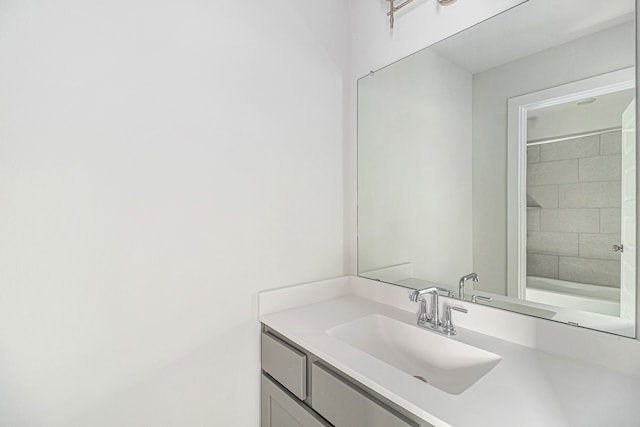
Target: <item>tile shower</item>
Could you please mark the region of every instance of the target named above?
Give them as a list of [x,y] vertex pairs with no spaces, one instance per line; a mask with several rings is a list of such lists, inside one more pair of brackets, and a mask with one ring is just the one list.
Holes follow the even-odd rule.
[[527,275],[616,288],[620,288],[620,254],[613,251],[612,246],[620,244],[621,162],[621,131],[527,147]]

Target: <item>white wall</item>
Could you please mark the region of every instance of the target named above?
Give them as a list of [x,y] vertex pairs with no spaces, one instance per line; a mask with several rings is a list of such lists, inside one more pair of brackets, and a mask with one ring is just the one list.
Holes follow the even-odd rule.
[[448,6],[440,6],[436,0],[416,0],[396,14],[395,28],[390,31],[388,18],[389,2],[385,0],[349,0],[350,14],[349,36],[351,40],[350,62],[352,71],[358,78],[372,70],[376,70],[426,47],[527,0],[487,0],[461,1]]
[[358,218],[359,272],[367,271],[409,262],[414,266],[413,277],[455,286],[456,278],[470,271],[472,266],[471,221],[471,139],[472,75],[433,51],[420,52],[360,80],[358,86],[358,167],[359,183]]
[[474,287],[482,290],[502,294],[506,294],[507,254],[506,200],[507,184],[507,144],[506,139],[507,99],[634,65],[634,23],[629,23],[607,30],[555,47],[485,72],[474,75],[473,80],[473,221],[474,269],[483,280]]
[[346,9],[342,1],[233,1],[227,2],[124,0],[109,2],[71,0],[22,2],[15,0],[0,3],[0,384],[0,426],[62,426],[75,417],[77,426],[183,426],[206,425],[250,426],[258,424],[259,363],[255,295],[260,290],[344,273],[343,168],[343,88],[346,65]]

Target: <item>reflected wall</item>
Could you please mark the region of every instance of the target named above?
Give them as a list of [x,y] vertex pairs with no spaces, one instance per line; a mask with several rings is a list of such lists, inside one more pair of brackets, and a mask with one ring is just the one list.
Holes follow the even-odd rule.
[[[435,52],[426,52],[421,55],[415,55],[360,80],[358,101],[359,139],[368,143],[359,145],[358,194],[359,214],[358,231],[359,269],[360,273],[401,265],[407,276],[428,278],[443,283],[454,283],[446,272],[471,270],[472,266],[471,219],[471,180],[472,74]],[[451,164],[459,164],[460,168],[451,168]]]
[[474,75],[473,80],[473,208],[473,267],[483,280],[475,286],[483,291],[506,294],[507,289],[507,230],[505,226],[507,207],[507,158],[507,106],[506,99],[629,67],[635,65],[635,22],[628,22],[622,25],[587,36]]

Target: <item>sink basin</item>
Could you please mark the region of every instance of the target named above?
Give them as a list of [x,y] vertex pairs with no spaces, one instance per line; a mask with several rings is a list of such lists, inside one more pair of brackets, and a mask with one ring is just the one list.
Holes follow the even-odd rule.
[[329,335],[378,359],[418,379],[434,386],[441,390],[454,395],[461,393],[477,381],[497,365],[502,358],[498,355],[415,326],[411,325],[380,315],[371,315],[335,327],[326,331]]

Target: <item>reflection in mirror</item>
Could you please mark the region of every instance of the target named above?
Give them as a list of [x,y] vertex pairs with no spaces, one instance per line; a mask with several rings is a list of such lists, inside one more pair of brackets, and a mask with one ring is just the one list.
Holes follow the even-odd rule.
[[358,267],[359,275],[415,288],[435,283],[458,292],[458,278],[475,270],[481,281],[466,284],[466,299],[481,296],[476,302],[539,317],[628,336],[635,336],[636,303],[635,234],[636,219],[635,126],[635,1],[571,0],[562,9],[543,0],[530,1],[361,79],[358,85]]
[[[598,321],[598,327],[626,335],[632,335],[635,318],[635,229],[621,224],[635,225],[635,107],[634,68],[629,68],[513,98],[508,101],[508,150],[509,154],[508,199],[509,214],[508,295],[521,299],[589,313],[585,316],[569,311],[557,313],[554,320],[590,325]],[[625,192],[631,196],[625,199]]]

